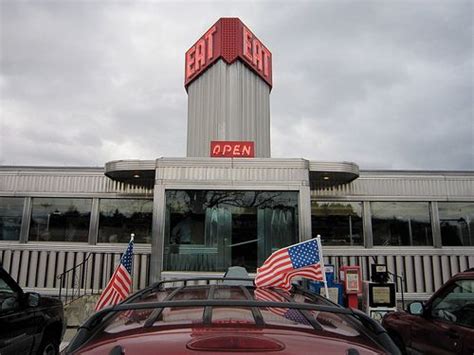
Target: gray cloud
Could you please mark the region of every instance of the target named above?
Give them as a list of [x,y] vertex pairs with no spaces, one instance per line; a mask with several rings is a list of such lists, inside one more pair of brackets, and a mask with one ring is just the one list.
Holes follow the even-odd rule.
[[246,2],[95,2],[63,1],[33,2],[4,1],[0,3],[0,164],[65,165],[102,166],[105,162],[116,159],[151,159],[161,156],[185,156],[187,96],[183,87],[184,53],[202,33],[220,17],[239,16],[272,51],[274,62],[274,86],[271,96],[272,128],[272,157],[305,157],[313,160],[354,161],[362,168],[425,169],[474,169],[472,2],[466,1],[439,2],[422,0],[407,2],[352,1]]

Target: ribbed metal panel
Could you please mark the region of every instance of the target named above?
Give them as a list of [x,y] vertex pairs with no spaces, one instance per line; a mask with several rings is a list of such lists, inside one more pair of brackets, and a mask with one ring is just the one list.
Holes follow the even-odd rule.
[[269,185],[277,183],[288,185],[308,185],[308,161],[301,159],[240,159],[218,158],[196,159],[176,158],[174,159],[168,158],[157,159],[157,168],[156,177],[157,181],[165,182],[186,182],[189,184],[207,182],[219,182],[224,184],[227,182],[252,182],[258,184],[265,184]]
[[61,168],[47,169],[37,168],[33,170],[29,168],[2,168],[0,171],[0,192],[20,194],[25,193],[63,193],[67,194],[84,193],[115,193],[139,195],[152,195],[152,189],[130,185],[111,180],[104,175],[103,169],[73,169]]
[[[371,249],[351,248],[344,249],[324,247],[325,263],[335,265],[337,271],[341,265],[360,265],[364,281],[369,279],[370,265],[375,262],[387,264],[389,271],[403,277],[403,290],[413,295],[431,294],[452,276],[458,272],[474,266],[474,250],[467,248],[434,249],[430,248],[375,248]],[[92,246],[76,244],[45,243],[39,244],[0,243],[0,262],[7,271],[24,287],[55,289],[60,288],[56,277],[65,270],[80,263],[90,251],[93,255],[90,267],[91,272],[88,288],[100,289],[104,287],[118,262],[124,247],[120,245],[102,245]],[[144,288],[150,281],[150,246],[135,245],[134,262],[134,289]]]
[[210,157],[210,141],[255,141],[255,157],[270,158],[270,106],[269,101],[270,87],[260,78],[239,61],[228,66],[224,61],[219,60],[188,87],[188,102],[187,157]]
[[344,198],[359,197],[363,199],[386,198],[427,199],[434,200],[465,199],[474,199],[474,172],[430,172],[423,173],[405,172],[388,172],[384,173],[380,172],[362,172],[359,178],[349,184],[331,188],[311,191],[312,197],[327,197]]
[[105,168],[105,172],[122,170],[129,171],[134,171],[155,170],[155,160],[118,160],[116,161],[111,161],[106,163]]
[[474,176],[469,177],[471,178],[465,177],[453,177],[449,179],[446,179],[446,191],[449,196],[474,196]]
[[[22,287],[46,289],[57,292],[59,288],[59,281],[56,277],[66,270],[81,263],[89,253],[93,254],[89,261],[89,275],[85,288],[98,290],[105,287],[119,261],[124,249],[121,245],[90,246],[77,244],[66,244],[54,243],[36,244],[0,243],[0,264],[17,280]],[[134,249],[134,263],[133,278],[135,290],[143,288],[149,284],[150,277],[149,268],[151,250],[149,246],[136,245]],[[68,286],[71,288],[73,279],[70,277]]]
[[435,249],[423,248],[396,248],[348,249],[343,250],[338,248],[326,247],[324,250],[326,262],[335,265],[337,270],[342,265],[361,265],[363,279],[367,280],[370,279],[370,265],[375,262],[388,265],[388,271],[403,277],[403,284],[404,292],[421,295],[424,294],[430,294],[435,291],[453,275],[468,268],[473,266],[474,258],[474,249],[458,248]]
[[317,172],[348,173],[352,174],[356,177],[360,176],[359,175],[359,169],[358,165],[352,162],[331,162],[309,161],[309,170],[312,172]]

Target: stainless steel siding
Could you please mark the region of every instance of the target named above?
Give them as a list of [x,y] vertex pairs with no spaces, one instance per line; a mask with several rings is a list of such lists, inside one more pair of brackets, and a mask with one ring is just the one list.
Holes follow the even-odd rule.
[[219,60],[188,87],[188,117],[187,140],[187,157],[210,157],[210,142],[214,140],[229,141],[255,141],[255,157],[270,157],[270,105],[269,101],[270,89],[266,83],[239,61],[228,66],[223,60]]
[[[463,248],[435,249],[429,248],[379,248],[367,249],[359,248],[343,249],[326,247],[324,251],[325,263],[335,265],[337,273],[341,265],[361,265],[363,279],[369,280],[370,265],[375,262],[386,263],[390,272],[403,276],[403,291],[412,294],[431,294],[453,275],[458,272],[474,266],[474,250]],[[106,245],[90,246],[75,244],[32,244],[0,243],[0,262],[7,271],[24,287],[55,289],[59,288],[57,276],[65,270],[80,263],[90,251],[93,255],[89,263],[90,271],[86,288],[98,290],[104,287],[118,263],[124,247],[117,245]],[[150,281],[150,246],[141,246],[137,245],[134,258],[134,290],[145,287]]]
[[[59,291],[59,281],[57,277],[66,270],[78,265],[86,258],[89,253],[93,254],[88,263],[88,277],[82,288],[93,289],[97,292],[104,288],[118,263],[125,247],[116,245],[90,246],[75,244],[51,244],[47,243],[40,245],[8,243],[0,243],[0,263],[22,287],[45,289]],[[133,286],[135,290],[143,288],[149,284],[150,276],[149,268],[151,247],[136,245],[134,255]],[[75,282],[77,282],[77,278],[69,277],[66,284],[70,287]]]
[[368,280],[370,273],[370,265],[376,261],[379,263],[387,264],[389,271],[403,277],[403,288],[404,292],[415,294],[431,294],[453,275],[470,267],[474,267],[474,249],[460,248],[439,249],[406,247],[396,248],[375,248],[369,249],[355,248],[345,249],[326,247],[324,250],[325,262],[336,266],[337,271],[341,265],[360,265],[363,277],[363,279]]
[[158,159],[157,164],[156,179],[161,182],[168,183],[179,183],[196,184],[196,186],[204,182],[211,182],[217,187],[218,183],[235,182],[238,190],[238,182],[253,182],[259,184],[265,184],[269,186],[280,184],[301,186],[302,185],[308,186],[308,161],[301,159],[284,160],[266,159],[237,159],[213,158],[195,160],[177,159]]
[[133,194],[152,195],[152,189],[128,185],[120,182],[114,181],[105,176],[102,169],[95,172],[69,171],[61,171],[61,167],[54,171],[43,171],[37,167],[36,171],[24,170],[4,170],[0,171],[0,192],[17,193],[63,193],[67,194],[88,193],[114,193]]
[[440,174],[413,175],[409,173],[396,175],[388,173],[386,175],[363,172],[359,178],[349,184],[328,189],[312,190],[311,193],[313,198],[324,197],[340,197],[344,198],[357,196],[361,199],[388,198],[397,198],[435,200],[464,199],[474,199],[474,174],[467,173],[463,176],[452,175],[448,173]]

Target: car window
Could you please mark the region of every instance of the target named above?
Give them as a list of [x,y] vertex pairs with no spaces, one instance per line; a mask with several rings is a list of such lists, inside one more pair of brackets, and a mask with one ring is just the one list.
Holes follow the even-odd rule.
[[19,304],[17,298],[17,294],[7,283],[1,276],[0,278],[0,314],[4,314],[14,310],[18,308]]
[[454,283],[453,287],[445,293],[435,299],[432,304],[431,313],[432,317],[457,324],[470,327],[474,327],[474,280],[459,280]]
[[2,277],[0,277],[0,294],[4,294],[10,295],[14,293],[13,289],[10,287]]

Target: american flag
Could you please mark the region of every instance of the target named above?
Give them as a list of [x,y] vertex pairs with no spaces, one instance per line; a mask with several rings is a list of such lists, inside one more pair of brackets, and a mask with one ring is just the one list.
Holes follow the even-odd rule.
[[295,277],[303,277],[319,281],[324,281],[324,277],[321,269],[321,254],[317,239],[311,239],[311,240],[280,249],[271,254],[261,267],[257,269],[257,274],[255,280],[256,287],[277,287],[289,290],[291,287],[291,279]]
[[95,311],[98,311],[107,306],[117,304],[124,300],[131,292],[132,284],[132,269],[133,247],[134,245],[132,237],[125,252],[122,257],[119,265],[113,274],[106,287],[103,291],[96,305]]
[[[276,315],[281,316],[285,318],[294,322],[306,325],[310,325],[310,323],[303,315],[298,309],[281,308],[273,307],[269,307],[268,310]],[[279,302],[287,302],[285,297],[276,292],[269,289],[261,288],[255,288],[254,295],[255,299],[264,301]]]

